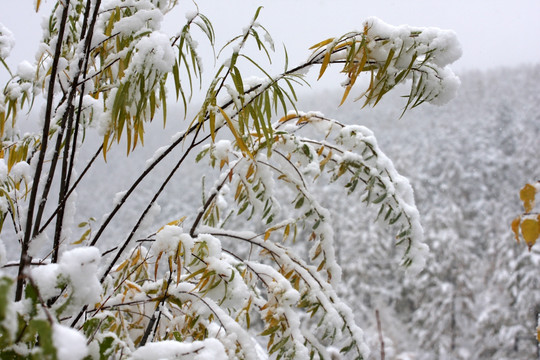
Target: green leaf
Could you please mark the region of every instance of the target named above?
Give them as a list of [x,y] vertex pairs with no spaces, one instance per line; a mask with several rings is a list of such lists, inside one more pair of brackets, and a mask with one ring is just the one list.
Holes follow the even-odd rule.
[[50,323],[46,320],[42,320],[32,319],[29,324],[30,327],[36,330],[39,336],[39,345],[43,352],[42,354],[48,357],[43,358],[57,359],[56,349],[53,342],[53,331]]
[[387,194],[388,193],[384,193],[378,197],[374,200],[373,201],[374,204],[378,204],[380,203],[386,198]]

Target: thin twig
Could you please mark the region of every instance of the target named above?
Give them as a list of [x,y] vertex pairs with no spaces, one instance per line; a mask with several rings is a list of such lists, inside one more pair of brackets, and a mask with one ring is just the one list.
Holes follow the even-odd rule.
[[383,336],[381,323],[378,309],[376,309],[375,314],[376,315],[377,327],[379,336],[380,348],[381,360],[385,360],[385,347],[384,340]]

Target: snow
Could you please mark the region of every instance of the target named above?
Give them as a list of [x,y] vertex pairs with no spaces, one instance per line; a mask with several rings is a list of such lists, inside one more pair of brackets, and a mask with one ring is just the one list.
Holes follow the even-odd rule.
[[[25,161],[21,161],[15,164],[14,164],[12,168],[11,169],[10,174],[14,181],[17,182],[23,180],[27,183],[29,184],[31,182],[32,170],[31,166]],[[0,177],[2,176],[0,173]]]
[[[0,268],[1,268],[6,264],[8,260],[7,255],[6,248],[1,238],[0,240]],[[0,277],[2,274],[0,270],[0,272]]]
[[127,193],[127,190],[123,191],[122,191],[115,194],[113,198],[113,202],[112,202],[114,206],[119,205],[122,200]]
[[184,233],[182,227],[166,225],[163,229],[156,234],[155,242],[153,244],[151,249],[151,253],[156,255],[162,252],[170,256],[174,256],[176,253],[180,245],[183,245],[184,249],[186,249],[186,255],[191,254],[191,250],[193,247],[194,241],[189,235]]
[[35,257],[33,258],[39,257],[42,255],[42,251],[47,245],[51,243],[51,241],[47,233],[41,233],[32,239],[31,243],[30,241],[28,252],[30,256]]
[[6,165],[4,158],[0,159],[0,182],[4,183],[5,182],[8,180],[8,170],[7,163]]
[[187,13],[186,11],[185,17],[188,22],[191,22],[194,18],[198,16],[198,11],[188,11]]
[[169,146],[165,146],[158,148],[154,153],[152,157],[146,160],[145,167],[148,168],[161,156],[169,149]]
[[41,266],[31,269],[30,274],[37,285],[44,300],[50,299],[59,294],[58,282],[63,279],[67,280],[73,289],[72,293],[73,305],[78,306],[86,304],[92,304],[99,301],[102,290],[98,277],[98,272],[101,255],[98,249],[94,247],[81,247],[66,251],[61,255],[59,263]]
[[130,67],[135,71],[145,72],[145,67],[151,67],[162,73],[167,73],[171,71],[175,61],[175,56],[170,43],[168,36],[162,33],[154,32],[139,41],[136,46],[136,53],[131,60]]
[[15,45],[15,40],[11,31],[7,28],[1,23],[0,24],[0,58],[4,59],[8,57],[10,55],[11,51]]
[[[163,19],[163,13],[158,9],[153,9],[150,7],[148,2],[143,1],[139,1],[135,8],[139,9],[130,16],[121,18],[119,21],[115,23],[112,33],[119,33],[125,36],[128,36],[141,31],[143,29],[148,28],[158,30]],[[131,3],[135,6],[136,1],[125,1],[125,3]],[[119,3],[118,6],[126,6],[118,1],[113,1]]]
[[36,71],[35,66],[25,60],[18,64],[17,71],[17,75],[24,81],[32,81],[34,78]]
[[84,335],[75,329],[59,324],[53,324],[53,342],[56,349],[56,353],[58,360],[81,360],[88,355],[88,349],[86,345],[86,339]]
[[133,352],[132,357],[133,360],[155,360],[174,359],[197,360],[227,360],[228,357],[222,344],[218,340],[210,338],[203,341],[186,342],[168,341],[149,343]]
[[232,149],[230,140],[219,140],[215,144],[214,143],[213,154],[217,160],[221,161],[222,160],[228,160],[230,150]]

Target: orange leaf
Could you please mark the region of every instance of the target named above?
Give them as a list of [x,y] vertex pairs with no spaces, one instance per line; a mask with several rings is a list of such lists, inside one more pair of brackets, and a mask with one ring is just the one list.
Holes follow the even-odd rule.
[[519,227],[521,220],[519,216],[512,221],[511,227],[513,232],[514,232],[516,241],[519,243]]
[[323,46],[327,45],[333,41],[334,41],[334,38],[329,38],[314,45],[309,48],[311,50],[319,48]]
[[535,199],[536,189],[533,185],[529,184],[527,184],[521,189],[520,194],[520,198],[523,202],[525,210],[527,213],[531,211],[534,206]]
[[283,117],[279,120],[280,123],[285,122],[298,117],[298,114],[293,113],[288,115],[287,115]]
[[521,231],[524,238],[530,250],[533,245],[534,245],[540,234],[540,225],[538,221],[534,219],[525,219],[521,224]]

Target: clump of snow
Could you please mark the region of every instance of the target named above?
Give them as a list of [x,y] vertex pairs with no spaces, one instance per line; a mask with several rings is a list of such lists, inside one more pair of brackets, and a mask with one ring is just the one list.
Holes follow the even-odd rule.
[[11,169],[10,174],[12,178],[15,182],[18,182],[22,180],[26,181],[26,183],[30,183],[32,178],[32,169],[30,165],[25,161],[20,161],[13,165]]
[[230,140],[220,140],[214,144],[213,154],[217,160],[228,160],[229,153],[232,149]]
[[97,277],[99,264],[101,256],[99,250],[95,247],[82,247],[64,252],[60,260],[60,265],[61,275],[68,277],[73,288],[75,299],[80,301],[80,303],[88,304],[96,302],[99,300],[101,292],[101,286]]
[[15,45],[15,41],[12,32],[1,23],[0,24],[0,58],[4,59],[8,57],[10,55],[11,51]]
[[212,338],[210,338],[203,341],[195,341],[191,343],[187,342],[167,341],[155,342],[144,345],[131,354],[133,360],[151,360],[174,359],[197,360],[225,360],[229,358],[221,342]]
[[130,67],[133,66],[133,69],[144,73],[144,68],[151,67],[156,69],[163,73],[167,73],[171,71],[174,64],[175,58],[168,36],[162,33],[154,32],[148,36],[141,39],[136,46],[136,53],[131,60]]
[[45,300],[51,299],[59,294],[58,283],[58,278],[60,274],[59,264],[50,264],[46,265],[33,268],[30,272],[31,276],[34,282],[37,286],[40,292],[41,297]]
[[42,249],[44,249],[46,246],[51,244],[50,240],[48,236],[45,232],[42,232],[32,239],[33,240],[29,243],[28,254],[32,257],[37,258],[35,257],[40,257]]
[[160,231],[156,235],[155,241],[152,246],[151,251],[152,255],[156,255],[163,252],[170,256],[175,255],[179,246],[182,245],[186,251],[185,254],[187,263],[191,260],[189,256],[194,245],[194,241],[189,234],[183,232],[182,227],[167,225]]
[[79,360],[85,358],[88,354],[88,349],[86,343],[86,339],[84,335],[78,331],[72,328],[59,324],[53,324],[53,343],[56,349],[56,353],[58,360]]
[[186,11],[185,17],[188,22],[190,22],[199,14],[198,11],[188,11],[187,13]]
[[460,80],[447,66],[439,71],[438,75],[440,78],[440,89],[438,95],[430,101],[431,104],[438,105],[443,105],[447,103],[456,97],[461,84]]
[[39,289],[42,297],[46,300],[58,295],[59,291],[58,283],[66,281],[71,285],[73,290],[72,294],[73,304],[76,306],[95,303],[99,300],[102,289],[98,277],[98,269],[101,256],[99,250],[95,247],[81,247],[64,252],[61,256],[59,263],[55,264],[50,264],[34,268],[29,273]]
[[155,30],[159,29],[161,23],[163,19],[163,13],[158,9],[150,9],[152,8],[144,9],[141,8],[145,2],[138,2],[139,9],[135,13],[128,17],[121,18],[118,22],[116,22],[113,29],[113,33],[119,33],[128,36],[134,33],[138,32],[142,29],[146,28],[150,28]]
[[30,63],[27,61],[22,61],[18,66],[17,71],[17,75],[23,80],[28,81],[32,81],[34,77],[36,70],[34,66]]

